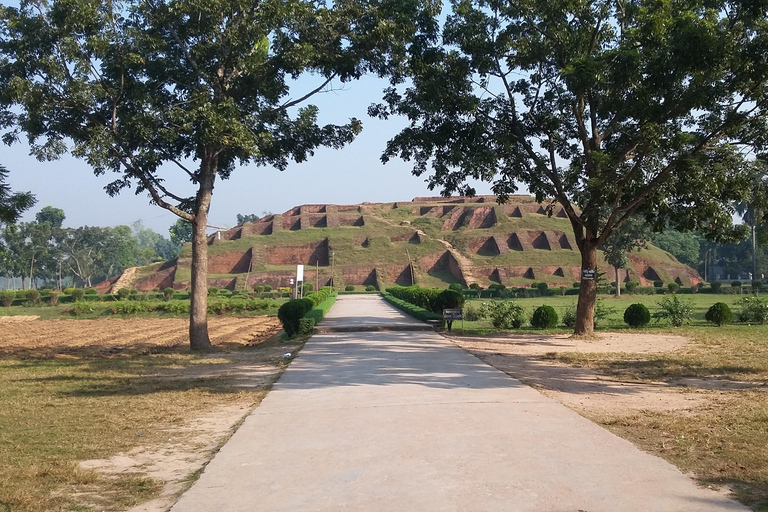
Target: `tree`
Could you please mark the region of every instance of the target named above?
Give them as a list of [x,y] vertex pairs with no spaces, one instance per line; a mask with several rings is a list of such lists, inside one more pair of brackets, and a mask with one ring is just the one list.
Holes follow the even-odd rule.
[[[17,130],[5,137],[12,141],[19,131],[25,133],[35,156],[45,159],[58,157],[72,141],[72,154],[86,160],[98,175],[111,171],[119,175],[106,189],[111,196],[135,184],[137,193],[147,192],[153,202],[193,224],[191,275],[190,342],[192,349],[210,349],[207,325],[207,249],[206,224],[216,178],[227,179],[239,163],[285,169],[290,161],[303,162],[319,147],[342,148],[361,131],[361,123],[352,117],[346,124],[318,125],[318,108],[306,101],[338,82],[349,82],[368,72],[381,73],[396,67],[412,32],[431,21],[440,4],[434,0],[371,3],[365,0],[339,0],[332,4],[307,0],[216,0],[202,3],[177,0],[138,0],[119,3],[78,0],[48,3],[22,0],[19,8],[3,7],[0,16],[2,67],[0,74],[0,97],[22,109],[15,119]],[[169,189],[163,175],[163,164],[173,166],[198,187],[194,197],[181,196]],[[298,77],[311,75],[318,81],[309,90],[297,93],[289,87]]]
[[74,229],[67,229],[61,243],[65,256],[65,261],[70,270],[82,281],[84,287],[89,287],[96,282],[122,272],[125,268],[136,265],[135,257],[138,251],[138,245],[129,226],[105,227],[94,227],[84,226]]
[[756,159],[751,167],[750,178],[750,185],[748,197],[737,204],[736,210],[741,215],[744,222],[750,229],[751,237],[752,263],[752,280],[758,279],[757,264],[757,234],[758,226],[763,222],[768,204],[768,165],[764,157]]
[[[388,142],[382,161],[398,156],[413,163],[413,173],[420,176],[431,169],[427,186],[451,193],[475,194],[465,181],[470,178],[493,182],[493,190],[502,202],[523,183],[540,201],[548,200],[549,211],[561,207],[570,221],[581,256],[583,270],[596,268],[598,248],[632,216],[644,217],[655,230],[667,225],[721,237],[734,234],[732,201],[743,197],[746,186],[744,167],[751,151],[760,151],[766,140],[765,92],[768,46],[765,9],[729,0],[677,2],[542,0],[452,0],[453,11],[441,29],[421,33],[410,51],[408,65],[394,71],[382,103],[370,106],[369,113],[382,119],[394,115],[406,115],[410,124]],[[596,282],[581,280],[575,333],[589,335],[593,330]]]
[[22,213],[32,207],[36,201],[34,197],[30,192],[20,193],[15,193],[11,191],[10,187],[7,183],[8,175],[8,170],[0,164],[0,223],[13,224],[18,220]]
[[184,219],[180,218],[169,228],[170,239],[173,244],[180,249],[183,244],[192,240],[193,232],[192,224]]
[[252,222],[256,222],[259,220],[259,216],[255,214],[247,214],[243,215],[238,213],[236,219],[237,217],[237,225],[241,225],[245,223]]
[[605,241],[602,246],[604,252],[604,256],[607,262],[614,267],[616,294],[617,298],[621,293],[621,283],[619,277],[619,269],[627,266],[629,262],[627,254],[635,249],[644,248],[650,235],[650,230],[647,225],[642,219],[635,218],[631,218],[611,234]]

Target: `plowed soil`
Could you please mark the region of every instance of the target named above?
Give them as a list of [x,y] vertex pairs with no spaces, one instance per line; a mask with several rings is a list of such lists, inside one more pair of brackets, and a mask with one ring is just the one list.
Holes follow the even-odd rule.
[[[19,322],[0,323],[0,357],[30,358],[81,357],[106,357],[125,354],[147,354],[177,351],[188,345],[188,320],[184,318],[150,319],[141,318],[129,319],[106,318],[91,320],[39,320]],[[217,348],[222,349],[256,345],[275,334],[281,329],[279,319],[272,317],[240,318],[224,317],[211,317],[209,321],[209,334],[212,342]]]

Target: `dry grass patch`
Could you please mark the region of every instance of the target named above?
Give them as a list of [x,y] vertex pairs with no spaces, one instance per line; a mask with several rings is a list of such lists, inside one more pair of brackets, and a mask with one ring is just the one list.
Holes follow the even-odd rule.
[[662,457],[689,473],[701,484],[730,490],[735,498],[758,511],[768,512],[768,343],[768,326],[741,326],[715,327],[627,333],[601,333],[599,340],[579,340],[560,335],[508,335],[488,337],[455,337],[455,342],[495,367],[536,388],[593,421],[628,439],[644,450]]
[[211,337],[222,352],[211,354],[191,354],[184,344],[168,344],[166,340],[184,336],[185,323],[179,325],[175,334],[171,332],[174,319],[164,320],[156,341],[145,319],[83,322],[39,321],[26,323],[28,342],[25,346],[22,335],[13,338],[0,349],[0,461],[0,510],[25,511],[56,510],[123,510],[150,499],[158,499],[158,510],[163,510],[199,470],[239,421],[260,401],[289,360],[282,355],[286,352],[296,353],[301,347],[301,340],[284,345],[276,338],[277,326],[269,328],[254,318],[250,330],[237,319],[212,319]]

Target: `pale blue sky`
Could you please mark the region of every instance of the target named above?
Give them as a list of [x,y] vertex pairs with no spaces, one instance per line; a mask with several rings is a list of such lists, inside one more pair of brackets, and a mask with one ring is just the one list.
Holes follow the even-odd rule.
[[[234,225],[237,213],[260,213],[265,210],[281,213],[296,205],[318,203],[341,204],[372,202],[405,201],[417,196],[430,195],[423,178],[412,177],[410,164],[397,159],[384,166],[379,159],[387,141],[407,123],[401,118],[379,121],[366,116],[367,106],[379,100],[386,82],[373,77],[366,77],[359,81],[344,85],[344,89],[318,95],[311,101],[319,107],[322,122],[344,122],[352,116],[363,121],[364,130],[352,144],[341,150],[321,149],[309,160],[301,164],[291,164],[284,173],[273,168],[251,166],[238,168],[229,180],[217,180],[208,224],[228,227]],[[130,190],[112,199],[102,189],[112,179],[108,176],[95,177],[86,163],[68,156],[56,162],[38,162],[28,154],[28,148],[21,143],[11,147],[3,146],[0,162],[10,170],[10,183],[14,190],[34,192],[38,200],[36,207],[24,216],[29,221],[42,206],[51,205],[66,211],[66,226],[129,224],[141,218],[145,225],[167,236],[168,228],[177,218],[170,212],[149,204],[146,195],[135,196]],[[171,190],[182,186],[190,190],[186,176],[170,168],[167,177]],[[475,184],[479,194],[490,193],[490,184]],[[308,77],[304,85],[320,83]]]

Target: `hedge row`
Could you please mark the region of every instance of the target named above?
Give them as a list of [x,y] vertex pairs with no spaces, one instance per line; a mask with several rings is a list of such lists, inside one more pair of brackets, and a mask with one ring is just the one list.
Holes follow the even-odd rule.
[[[124,315],[148,312],[164,312],[176,315],[184,315],[189,313],[190,302],[182,300],[173,300],[164,302],[140,301],[123,301],[115,302],[107,307],[107,312]],[[266,311],[277,308],[279,303],[268,299],[254,299],[233,297],[209,301],[207,308],[209,313],[222,315],[228,313],[235,313],[249,311]],[[82,309],[84,301],[75,303],[75,309]]]
[[332,293],[331,288],[325,287],[315,292],[311,293],[301,299],[292,299],[281,305],[278,311],[278,316],[287,335],[291,337],[297,334],[307,335],[312,333],[315,324],[320,322],[336,300],[336,293]]
[[442,315],[434,313],[426,309],[401,299],[395,296],[388,291],[382,292],[383,298],[402,311],[420,320],[425,322],[437,320],[442,320]]
[[399,286],[395,287],[387,288],[386,292],[399,299],[440,315],[442,314],[443,309],[459,308],[463,306],[465,299],[461,293],[451,289],[446,290],[434,289],[428,289],[415,286],[403,287]]

